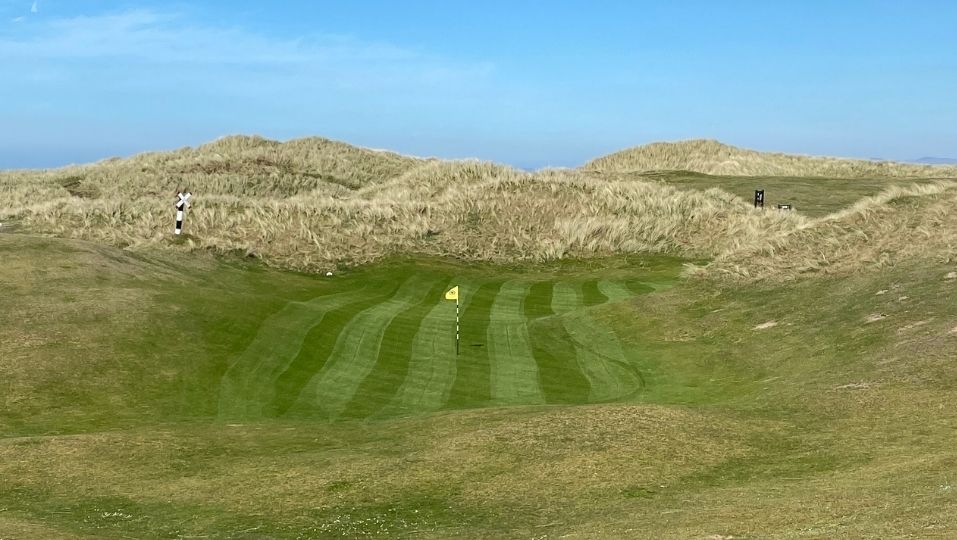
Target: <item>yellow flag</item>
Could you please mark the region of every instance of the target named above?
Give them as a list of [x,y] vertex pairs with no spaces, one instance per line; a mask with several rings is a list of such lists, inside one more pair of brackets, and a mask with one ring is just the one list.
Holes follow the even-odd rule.
[[458,300],[459,296],[459,288],[460,287],[456,286],[451,289],[447,291],[445,295],[445,299],[450,300]]

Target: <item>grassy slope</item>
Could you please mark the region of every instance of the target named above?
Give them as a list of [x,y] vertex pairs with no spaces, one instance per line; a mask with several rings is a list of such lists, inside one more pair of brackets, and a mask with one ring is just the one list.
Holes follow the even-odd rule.
[[583,168],[587,170],[613,172],[683,171],[713,175],[730,175],[748,177],[796,177],[840,178],[901,177],[957,177],[957,167],[922,165],[892,162],[795,155],[748,150],[728,145],[712,140],[686,140],[670,143],[654,143],[627,149],[600,157],[586,164]]
[[[957,314],[950,300],[946,264],[911,265],[843,278],[825,277],[789,285],[728,286],[697,280],[649,295],[674,281],[675,261],[653,260],[637,271],[634,260],[557,264],[534,270],[474,267],[424,260],[356,270],[329,280],[200,256],[135,254],[63,241],[0,234],[5,308],[0,315],[0,368],[4,372],[0,451],[0,528],[13,537],[211,535],[217,537],[322,535],[369,536],[649,536],[685,538],[727,533],[736,537],[949,536],[957,529],[953,445]],[[435,295],[452,283],[465,284],[463,357],[450,363],[449,307]],[[299,388],[297,402],[276,408],[276,388]],[[377,351],[377,355],[352,362],[349,350]],[[581,404],[630,394],[622,403]]]

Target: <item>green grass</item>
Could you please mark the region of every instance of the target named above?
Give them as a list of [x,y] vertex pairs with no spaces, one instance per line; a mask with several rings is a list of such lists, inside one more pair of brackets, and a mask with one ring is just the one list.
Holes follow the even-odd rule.
[[528,297],[530,284],[526,282],[507,282],[502,287],[494,302],[490,315],[490,323],[487,335],[487,348],[490,361],[490,372],[491,402],[501,405],[543,403],[544,397],[539,384],[539,373],[531,345],[528,329],[528,322],[524,305]]
[[371,416],[380,409],[392,398],[407,375],[414,337],[422,321],[435,304],[435,299],[444,294],[448,287],[447,279],[436,282],[431,288],[425,289],[426,293],[418,303],[409,307],[392,321],[383,334],[382,345],[376,357],[373,369],[363,381],[347,406],[344,416],[352,418],[362,418]]
[[480,286],[471,297],[462,315],[461,340],[459,354],[448,358],[454,367],[455,377],[446,406],[454,408],[473,407],[489,403],[491,396],[490,363],[486,337],[491,320],[491,308],[502,287],[503,282],[493,281]]
[[[853,275],[744,286],[677,278],[683,261],[665,257],[629,257],[502,267],[417,258],[343,271],[331,278],[285,272],[237,259],[221,259],[202,254],[127,252],[78,242],[0,234],[2,301],[0,336],[0,537],[37,538],[562,537],[709,538],[952,537],[957,529],[957,451],[953,446],[957,391],[957,316],[947,262],[923,262]],[[454,349],[454,303],[443,299],[445,289],[461,286],[463,347],[457,358]]]
[[[548,352],[536,359],[529,322],[559,311],[567,314],[610,301],[600,288],[610,290],[618,302],[634,296],[623,281],[582,280],[584,276],[572,274],[569,281],[538,281],[534,272],[513,272],[515,279],[484,281],[482,270],[468,270],[456,277],[449,269],[433,269],[414,264],[398,264],[387,272],[365,274],[360,288],[347,279],[340,292],[328,292],[307,301],[292,301],[257,327],[254,340],[232,361],[220,384],[219,418],[232,421],[285,416],[328,419],[359,418],[498,405],[547,403],[540,381],[548,379],[556,392],[568,392],[568,369],[590,380],[587,387],[598,389],[590,395],[579,392],[576,400],[558,399],[561,404],[605,401],[626,396],[635,388],[632,376],[622,372],[626,383],[618,379],[621,363],[627,364],[614,336],[603,331],[598,349],[583,345],[566,332],[563,344],[572,356],[563,355],[563,366],[548,364]],[[458,282],[462,291],[460,352],[454,354],[454,303],[443,299],[445,289]],[[577,319],[555,319],[558,325],[589,326],[587,313]],[[564,298],[551,294],[556,288]]]

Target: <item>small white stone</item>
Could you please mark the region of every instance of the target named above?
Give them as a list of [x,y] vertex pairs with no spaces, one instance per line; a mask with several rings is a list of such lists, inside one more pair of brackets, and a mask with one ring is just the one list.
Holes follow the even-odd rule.
[[327,271],[326,276],[329,277],[333,276],[333,273],[331,271]]

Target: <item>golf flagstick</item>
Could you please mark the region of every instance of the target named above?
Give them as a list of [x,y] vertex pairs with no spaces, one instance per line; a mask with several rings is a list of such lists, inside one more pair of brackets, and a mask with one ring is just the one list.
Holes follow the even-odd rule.
[[445,299],[450,300],[455,300],[456,304],[456,313],[455,336],[456,355],[459,356],[460,344],[460,334],[459,315],[460,311],[459,296],[459,287],[456,286],[446,292]]

